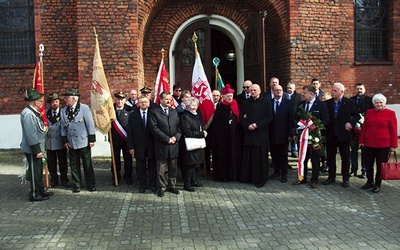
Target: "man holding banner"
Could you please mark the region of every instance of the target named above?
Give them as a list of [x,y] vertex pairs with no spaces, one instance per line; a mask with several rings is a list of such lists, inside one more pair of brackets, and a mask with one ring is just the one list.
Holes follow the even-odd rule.
[[[123,156],[124,160],[124,180],[128,185],[132,185],[132,157],[127,148],[127,137],[128,121],[131,111],[128,111],[125,104],[126,102],[126,96],[123,92],[119,92],[114,94],[115,100],[115,108],[117,119],[112,122],[112,127],[111,131],[112,137],[112,145],[114,154],[116,171],[118,182],[120,181],[121,177],[121,165],[120,152],[122,151]],[[111,166],[111,171],[113,176],[113,180],[115,180],[114,172]]]

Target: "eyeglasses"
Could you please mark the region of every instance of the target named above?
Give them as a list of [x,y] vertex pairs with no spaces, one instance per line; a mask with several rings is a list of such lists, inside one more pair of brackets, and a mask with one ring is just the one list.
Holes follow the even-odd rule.
[[182,92],[182,90],[180,89],[175,89],[174,91],[178,92]]
[[243,86],[243,89],[249,89],[251,87],[249,86]]

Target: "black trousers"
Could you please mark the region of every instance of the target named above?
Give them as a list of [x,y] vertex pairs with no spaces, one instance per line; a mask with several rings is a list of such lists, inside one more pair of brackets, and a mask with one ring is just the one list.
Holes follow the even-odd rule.
[[139,183],[139,187],[142,188],[150,187],[152,189],[157,187],[157,173],[156,162],[155,158],[137,159],[136,157],[136,164],[137,172]]
[[44,189],[44,186],[42,181],[43,177],[43,165],[42,158],[36,158],[36,156],[32,154],[25,153],[25,155],[27,159],[29,165],[28,166],[27,178],[30,182],[30,198],[34,198],[34,199],[41,195]]
[[[122,152],[124,160],[124,180],[131,183],[132,179],[133,165],[132,160],[132,156],[127,149],[127,146],[113,145],[114,157],[118,181],[120,180],[121,176],[121,159],[120,155],[122,150]],[[114,181],[114,172],[111,163],[111,171]]]
[[343,180],[344,181],[348,181],[350,176],[349,172],[350,166],[350,142],[344,143],[342,143],[338,142],[336,137],[335,136],[334,140],[330,140],[326,145],[327,147],[327,163],[329,168],[328,172],[329,174],[328,179],[333,179],[333,181],[336,177],[336,159],[337,149],[339,149],[339,153],[341,158],[341,172]]
[[196,165],[185,165],[182,171],[183,175],[184,187],[191,187],[192,185],[195,181],[195,179]]
[[310,178],[311,183],[317,183],[318,181],[319,174],[320,168],[320,160],[321,158],[317,151],[313,150],[307,149],[306,157],[304,161],[304,171],[303,176],[304,174],[304,180],[307,181],[307,172],[308,174],[307,168],[307,164],[310,159],[311,159],[312,166],[312,170],[311,179]]
[[51,179],[51,183],[55,183],[58,184],[59,182],[59,177],[57,171],[57,161],[58,163],[60,175],[60,181],[63,183],[67,183],[69,182],[67,174],[68,174],[67,149],[66,151],[65,147],[64,149],[56,150],[47,150],[47,162],[50,175]]
[[380,186],[382,181],[381,176],[380,178],[381,168],[381,163],[383,162],[387,162],[388,158],[389,148],[380,148],[364,147],[365,155],[365,159],[364,157],[365,162],[367,178],[367,182],[370,183],[374,183],[374,179],[373,175],[374,171],[373,165],[374,167],[374,162],[375,160],[376,164],[375,185]]
[[86,184],[88,188],[93,187],[95,187],[95,178],[93,166],[91,156],[91,149],[88,145],[87,147],[79,149],[74,149],[70,148],[69,151],[70,160],[71,174],[73,186],[74,187],[80,188],[81,186],[81,176],[80,159],[82,159],[82,163],[84,171],[85,179]]
[[288,163],[288,153],[287,149],[288,147],[288,143],[280,144],[272,144],[271,142],[270,151],[272,160],[274,164],[273,163],[274,169],[274,173],[279,174],[283,177],[287,177],[287,173],[288,173],[287,169]]

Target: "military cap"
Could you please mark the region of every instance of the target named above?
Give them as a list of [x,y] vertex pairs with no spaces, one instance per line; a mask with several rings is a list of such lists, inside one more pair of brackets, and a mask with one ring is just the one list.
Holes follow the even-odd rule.
[[35,89],[31,89],[26,92],[26,95],[24,100],[27,101],[33,101],[39,99],[44,95],[40,93]]
[[80,96],[80,94],[78,90],[79,89],[72,88],[68,88],[66,89],[64,94],[61,95],[63,96]]
[[114,96],[117,98],[121,99],[125,99],[126,98],[126,94],[122,92],[117,92],[119,93],[115,93]]
[[147,94],[151,93],[152,89],[146,86],[141,89],[140,90],[141,94]]
[[60,98],[58,94],[59,93],[53,92],[48,96],[47,102],[49,103],[54,100],[58,100],[56,99],[60,100]]

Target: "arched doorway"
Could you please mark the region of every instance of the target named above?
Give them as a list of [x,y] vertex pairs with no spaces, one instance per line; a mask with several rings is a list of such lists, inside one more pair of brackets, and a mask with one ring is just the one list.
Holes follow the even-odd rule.
[[210,16],[200,15],[189,20],[180,26],[171,43],[170,52],[170,74],[171,84],[179,83],[185,88],[190,89],[191,79],[194,62],[194,45],[191,39],[195,31],[198,37],[197,43],[204,68],[211,86],[211,88],[215,89],[215,70],[211,60],[215,57],[219,57],[221,61],[218,68],[225,83],[230,83],[234,89],[241,89],[244,77],[243,70],[243,49],[244,35],[238,27],[231,21],[223,17],[215,15]]

